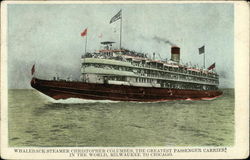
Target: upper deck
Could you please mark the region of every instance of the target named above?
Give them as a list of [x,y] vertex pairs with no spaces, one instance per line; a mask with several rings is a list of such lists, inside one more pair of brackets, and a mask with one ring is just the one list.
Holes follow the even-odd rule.
[[[110,45],[105,48],[92,53],[87,53],[83,56],[81,61],[82,63],[81,71],[84,78],[82,80],[91,79],[92,75],[92,82],[99,83],[104,83],[104,78],[110,83],[117,84],[143,86],[150,86],[154,87],[157,86],[159,87],[191,89],[203,90],[205,87],[205,90],[215,90],[219,83],[219,77],[217,73],[211,70],[204,69],[191,66],[184,65],[179,63],[179,56],[172,57],[177,61],[169,60],[156,60],[155,57],[151,58],[148,57],[148,54],[132,51],[125,49],[112,49]],[[112,42],[107,44],[112,45]]]
[[172,61],[164,61],[154,60],[146,57],[146,55],[141,54],[138,56],[132,56],[131,53],[127,54],[126,50],[120,50],[116,52],[113,52],[113,50],[109,50],[105,53],[102,49],[100,52],[90,53],[88,53],[84,56],[82,56],[82,63],[89,64],[99,64],[103,66],[103,68],[105,63],[105,65],[125,67],[140,69],[147,69],[151,70],[160,71],[185,75],[190,75],[215,79],[218,79],[218,74],[215,72],[210,70],[202,69],[197,68],[171,62]]

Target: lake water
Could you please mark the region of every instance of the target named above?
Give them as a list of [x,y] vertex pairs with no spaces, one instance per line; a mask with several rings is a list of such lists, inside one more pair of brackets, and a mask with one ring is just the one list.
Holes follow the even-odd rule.
[[96,146],[100,147],[123,146],[131,147],[136,146],[230,146],[234,144],[234,89],[223,89],[223,96],[213,100],[191,101],[173,101],[153,103],[123,102],[79,100],[52,101],[48,98],[37,91],[33,90],[9,90],[8,96],[9,140],[10,147],[30,147],[34,146],[49,147],[79,147]]

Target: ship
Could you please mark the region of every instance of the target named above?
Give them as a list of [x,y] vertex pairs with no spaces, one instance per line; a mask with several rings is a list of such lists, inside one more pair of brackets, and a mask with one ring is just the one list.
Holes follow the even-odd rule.
[[219,81],[219,76],[215,71],[206,69],[199,69],[180,64],[180,48],[176,46],[171,47],[171,60],[167,61],[155,60],[155,58],[148,58],[146,54],[136,52],[125,49],[112,49],[111,47],[114,42],[105,41],[101,43],[106,46],[97,52],[91,53],[88,52],[81,57],[81,76],[79,81],[73,81],[69,79],[61,79],[57,76],[50,80],[45,80],[33,77],[31,81],[31,86],[37,90],[57,100],[59,99],[76,98],[100,100],[129,101],[135,101],[148,102],[174,100],[194,100],[211,99],[219,96],[223,93],[218,89]]
[[[49,80],[43,79],[33,76],[31,82],[32,87],[42,93],[56,100],[63,99],[74,98],[98,100],[128,101],[145,102],[154,102],[176,100],[196,100],[213,99],[222,95],[222,91],[218,89],[219,83],[219,76],[215,70],[215,63],[207,68],[194,66],[186,64],[180,63],[181,49],[177,46],[171,46],[171,56],[170,60],[164,59],[157,59],[154,52],[151,57],[149,54],[142,53],[120,47],[119,49],[113,48],[115,42],[111,41],[102,41],[102,48],[94,52],[87,52],[85,47],[85,54],[81,56],[81,75],[79,80],[65,79],[61,79],[58,75]],[[114,16],[111,20],[115,21],[121,19],[121,13]],[[88,30],[85,29],[81,35],[86,36]],[[33,64],[32,71],[32,75],[35,70]],[[204,45],[201,49],[202,54],[204,51]]]

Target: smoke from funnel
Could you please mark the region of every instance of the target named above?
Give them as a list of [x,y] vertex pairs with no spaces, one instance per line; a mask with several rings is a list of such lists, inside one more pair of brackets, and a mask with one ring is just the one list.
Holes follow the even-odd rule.
[[159,37],[155,36],[152,38],[158,42],[163,42],[170,45],[171,46],[176,46],[174,43],[169,40]]

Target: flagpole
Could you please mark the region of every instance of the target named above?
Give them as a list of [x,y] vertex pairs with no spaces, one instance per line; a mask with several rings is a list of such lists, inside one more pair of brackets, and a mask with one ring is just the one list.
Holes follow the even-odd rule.
[[206,54],[205,49],[205,45],[203,45],[204,47],[204,51],[203,62],[203,66],[205,70],[205,52]]
[[85,44],[85,54],[86,54],[87,42],[87,38],[88,34],[86,35]]
[[204,59],[203,61],[204,61],[203,63],[204,67],[205,70],[205,52],[204,53],[204,57],[203,55]]
[[121,13],[120,26],[120,49],[121,51],[122,39],[122,11],[121,9]]

